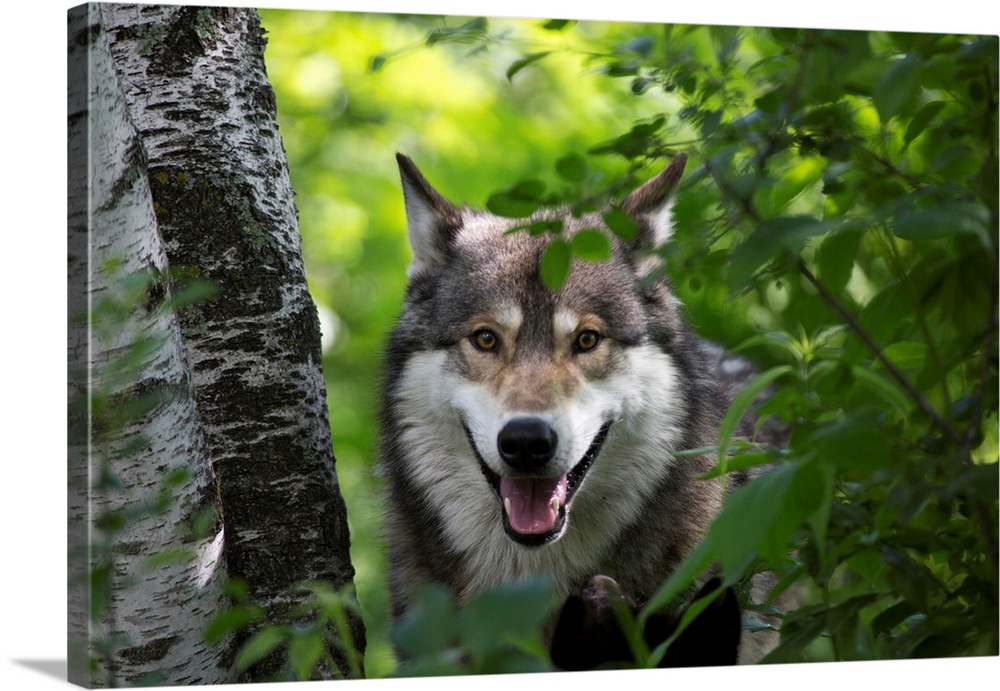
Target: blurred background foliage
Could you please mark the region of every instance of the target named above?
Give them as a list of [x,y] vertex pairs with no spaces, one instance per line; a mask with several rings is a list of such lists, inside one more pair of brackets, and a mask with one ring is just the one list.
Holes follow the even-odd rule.
[[743,505],[782,508],[764,518],[770,535],[737,535],[746,549],[709,549],[705,557],[722,562],[732,574],[766,564],[818,594],[790,623],[780,660],[841,659],[996,653],[997,393],[997,39],[992,37],[260,10],[268,38],[266,60],[297,200],[309,286],[320,310],[333,444],[350,520],[357,588],[369,631],[368,676],[392,672],[375,447],[380,355],[384,339],[401,306],[409,257],[395,152],[407,153],[446,198],[497,211],[558,201],[584,207],[590,199],[621,192],[654,174],[677,152],[690,158],[677,202],[675,239],[663,250],[675,287],[698,333],[750,355],[779,387],[765,412],[792,426],[792,443],[780,456],[748,448],[742,463],[782,460],[787,471]]

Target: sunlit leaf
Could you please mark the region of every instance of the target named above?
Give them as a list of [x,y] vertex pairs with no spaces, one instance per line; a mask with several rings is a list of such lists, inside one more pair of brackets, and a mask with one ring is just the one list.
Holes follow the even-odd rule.
[[290,640],[288,648],[289,662],[297,678],[301,681],[307,681],[312,677],[318,663],[325,653],[323,639],[315,632],[308,632],[303,635],[296,635]]

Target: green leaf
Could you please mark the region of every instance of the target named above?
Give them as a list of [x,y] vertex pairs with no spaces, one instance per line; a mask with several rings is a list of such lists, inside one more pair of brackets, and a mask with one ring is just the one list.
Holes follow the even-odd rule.
[[608,76],[614,78],[636,76],[639,70],[639,66],[637,62],[630,60],[612,63],[604,67],[603,73]]
[[586,177],[588,173],[588,165],[586,160],[582,155],[573,153],[563,157],[556,162],[556,172],[564,179],[570,182],[577,183],[582,182]]
[[909,341],[901,341],[889,345],[883,349],[883,355],[899,368],[905,370],[916,370],[922,368],[926,362],[929,352],[929,347],[926,343]]
[[632,82],[630,88],[633,94],[640,95],[644,93],[650,87],[657,83],[651,79],[643,77],[637,77]]
[[448,27],[434,30],[428,33],[425,41],[427,46],[432,46],[438,43],[445,42],[467,43],[476,39],[484,35],[488,27],[488,23],[486,18],[480,17],[471,20],[457,27]]
[[844,561],[849,566],[866,580],[870,586],[875,586],[881,573],[883,572],[885,565],[881,557],[875,549],[868,548],[856,553]]
[[952,202],[924,209],[904,211],[896,217],[893,226],[893,233],[900,238],[914,241],[939,239],[961,234],[970,234],[987,239],[990,223],[990,212],[986,207],[975,204],[962,202]]
[[598,230],[585,229],[575,233],[572,237],[570,243],[572,255],[586,261],[597,262],[604,261],[610,258],[611,254],[610,244],[606,235]]
[[720,108],[719,110],[705,111],[702,114],[700,129],[703,137],[708,138],[718,129],[722,121],[723,112]]
[[289,662],[298,680],[303,681],[309,680],[319,661],[325,653],[323,639],[315,632],[309,631],[303,634],[294,636],[289,643],[288,652]]
[[788,216],[771,219],[758,226],[731,254],[728,280],[731,290],[738,291],[745,287],[759,268],[766,263],[785,256],[797,257],[809,239],[830,231],[834,227],[831,222],[819,220],[809,216]]
[[945,106],[945,102],[941,101],[933,101],[922,106],[909,123],[904,138],[903,150],[909,147],[910,143],[924,131]]
[[782,625],[781,644],[764,658],[763,663],[786,663],[801,662],[803,653],[810,644],[825,631],[827,622],[826,607],[821,603],[808,608],[804,608],[792,613]]
[[706,570],[712,562],[714,557],[712,550],[713,545],[704,540],[695,547],[691,553],[641,609],[637,618],[637,622],[641,629],[651,615],[667,606],[686,590],[694,580]]
[[877,408],[866,406],[852,411],[843,417],[820,425],[808,435],[800,447],[813,451],[820,460],[842,470],[860,469],[865,470],[874,470],[884,465],[891,456],[891,439],[880,419],[883,415]]
[[457,625],[461,640],[471,650],[481,655],[495,651],[538,635],[543,624],[558,603],[553,580],[546,578],[503,586],[482,592],[469,601],[459,614]]
[[798,527],[802,519],[796,521],[796,516],[803,516],[813,531],[813,543],[821,555],[825,553],[826,538],[833,500],[834,469],[832,465],[818,462],[802,463],[794,479],[792,489],[786,500],[783,518],[789,521],[788,531],[784,540],[778,539],[771,547],[773,559],[779,559],[787,547],[787,542],[791,535]]
[[489,210],[498,215],[513,218],[521,218],[529,216],[537,210],[542,204],[542,199],[545,192],[545,184],[540,180],[525,180],[505,191],[492,195],[488,200],[486,205]]
[[852,274],[862,233],[856,230],[846,228],[839,231],[829,234],[818,247],[816,253],[816,261],[819,277],[822,281],[835,295],[844,290]]
[[883,123],[887,122],[901,111],[904,106],[916,95],[920,87],[920,75],[923,64],[918,55],[912,53],[903,58],[895,61],[884,71],[875,88],[872,98],[875,106]]
[[571,256],[570,245],[561,239],[554,239],[545,249],[541,257],[539,269],[542,281],[548,290],[556,293],[565,283],[569,274],[571,263]]
[[188,563],[193,563],[198,555],[194,549],[183,547],[179,547],[171,549],[166,549],[146,558],[143,562],[143,567],[151,571],[164,566]]
[[512,63],[506,72],[506,78],[510,82],[515,75],[527,67],[551,54],[550,50],[542,52],[531,53]]
[[777,115],[779,108],[785,103],[791,89],[789,85],[780,85],[756,99],[754,103],[755,107],[762,111],[771,115]]
[[683,633],[688,626],[726,590],[722,586],[692,602],[685,610],[675,630],[666,641],[657,646],[654,650],[650,652],[647,659],[643,661],[643,668],[657,667],[669,648]]
[[851,371],[853,377],[868,390],[878,395],[905,417],[913,409],[913,404],[896,382],[866,367],[852,366]]
[[705,543],[711,546],[713,555],[722,567],[723,578],[729,583],[738,580],[754,553],[776,562],[780,557],[780,551],[805,517],[804,513],[793,514],[789,509],[787,498],[795,485],[794,481],[799,470],[799,464],[787,463],[779,466],[741,487],[730,496],[710,528]]
[[553,219],[551,220],[541,220],[519,225],[505,232],[505,235],[512,234],[523,231],[527,231],[531,236],[539,236],[547,233],[558,234],[562,232],[564,222],[560,219]]
[[174,292],[167,303],[169,307],[176,310],[187,306],[212,299],[219,293],[219,287],[216,283],[200,278],[191,278],[173,284]]
[[709,529],[706,543],[710,545],[715,558],[721,565],[724,579],[731,584],[741,578],[745,569],[755,555],[760,557],[773,566],[779,565],[790,546],[791,538],[805,522],[810,523],[819,539],[824,537],[832,503],[833,474],[829,468],[814,462],[790,462],[782,464],[742,486],[728,498],[722,510]]
[[936,595],[942,591],[941,585],[930,570],[924,564],[917,561],[902,552],[883,545],[879,551],[888,568],[888,576],[895,592],[902,594],[905,598],[925,611],[929,607],[932,594]]
[[616,235],[624,240],[631,242],[637,238],[638,230],[634,220],[624,211],[617,207],[612,207],[610,211],[606,212],[603,216],[603,220],[611,231]]
[[264,612],[259,606],[237,606],[228,608],[212,619],[205,631],[205,640],[210,646],[214,646],[222,640],[225,635],[238,630],[253,622],[258,621],[264,616]]
[[659,131],[666,121],[662,116],[648,123],[639,123],[633,126],[629,132],[611,141],[592,148],[588,153],[595,154],[605,154],[616,153],[630,160],[644,154],[658,145],[657,137]]
[[271,625],[263,628],[250,638],[243,646],[238,653],[234,663],[237,670],[245,671],[284,644],[287,638],[287,631],[284,627]]
[[772,185],[762,185],[753,198],[758,202],[765,202],[757,204],[760,211],[765,217],[774,216],[786,209],[792,201],[810,187],[814,185],[821,179],[823,168],[817,157],[802,157],[796,163],[788,167]]
[[[900,282],[888,282],[878,294],[871,298],[859,314],[859,319],[863,327],[876,343],[886,343],[895,340],[895,336],[913,316],[913,311],[907,299],[907,292]],[[870,355],[860,339],[852,338],[845,344],[845,359],[851,362],[857,362]]]
[[780,365],[760,374],[736,395],[725,415],[720,426],[717,456],[717,462],[720,467],[725,467],[725,463],[729,453],[729,444],[733,433],[741,420],[757,398],[772,383],[780,377],[793,371],[790,365]]
[[575,22],[575,20],[557,19],[553,19],[542,24],[542,29],[549,31],[560,31]]
[[456,613],[452,594],[443,587],[435,584],[421,588],[414,603],[403,618],[392,628],[392,642],[405,655],[413,657],[424,657],[441,652],[450,646],[456,636],[455,627]]

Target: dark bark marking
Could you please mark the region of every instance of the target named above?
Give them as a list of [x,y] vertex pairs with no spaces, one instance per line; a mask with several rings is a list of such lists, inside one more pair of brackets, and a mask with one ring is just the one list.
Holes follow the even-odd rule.
[[180,636],[172,636],[156,639],[143,645],[122,649],[119,655],[128,662],[136,665],[151,661],[163,659],[174,645],[180,640]]

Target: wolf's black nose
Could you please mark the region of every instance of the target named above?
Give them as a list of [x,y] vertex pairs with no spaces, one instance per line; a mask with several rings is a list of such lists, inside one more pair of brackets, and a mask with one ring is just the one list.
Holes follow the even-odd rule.
[[498,450],[501,457],[507,464],[516,469],[527,470],[540,468],[554,456],[557,444],[557,434],[548,423],[537,417],[521,417],[512,419],[503,427],[498,435]]

